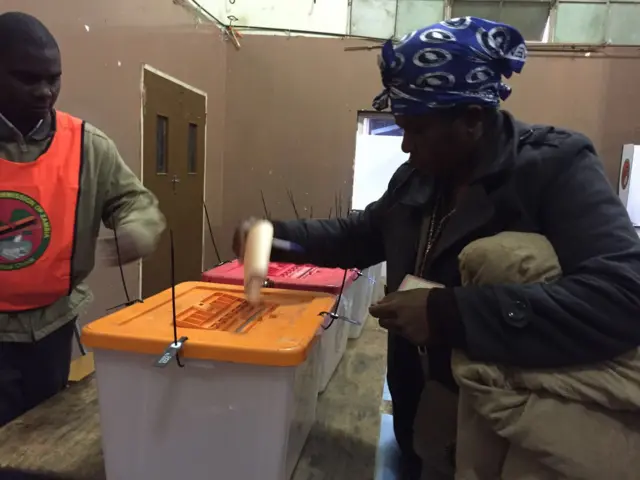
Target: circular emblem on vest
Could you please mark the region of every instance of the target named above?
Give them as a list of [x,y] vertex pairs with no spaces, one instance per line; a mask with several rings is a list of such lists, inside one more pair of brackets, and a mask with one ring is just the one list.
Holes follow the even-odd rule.
[[40,258],[49,246],[51,235],[51,225],[47,214],[38,202],[23,193],[11,191],[0,191],[0,271],[17,270],[30,266]]

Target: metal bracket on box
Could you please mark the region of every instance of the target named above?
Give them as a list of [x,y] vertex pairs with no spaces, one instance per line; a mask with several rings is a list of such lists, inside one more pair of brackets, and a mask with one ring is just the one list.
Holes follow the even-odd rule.
[[361,325],[361,322],[357,320],[346,317],[333,312],[321,312],[320,311],[319,316],[329,316],[329,317],[333,323],[334,320],[341,320],[354,325]]
[[375,279],[364,274],[361,270],[355,269],[353,269],[354,273],[356,273],[358,279],[359,278],[363,277],[365,278],[372,284],[373,284],[377,283]]
[[161,357],[156,360],[154,366],[162,368],[166,367],[175,357],[180,367],[184,366],[180,362],[179,358],[179,354],[188,338],[189,337],[183,336],[176,343],[172,342],[165,350]]

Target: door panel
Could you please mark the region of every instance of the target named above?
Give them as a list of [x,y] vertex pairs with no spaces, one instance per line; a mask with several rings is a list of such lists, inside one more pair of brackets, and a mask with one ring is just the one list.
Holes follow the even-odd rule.
[[142,293],[143,299],[170,287],[170,259],[169,228],[173,230],[175,253],[175,277],[177,283],[199,279],[201,274],[203,221],[202,216],[206,114],[205,97],[146,69],[144,75],[145,92],[143,141],[144,147],[143,169],[144,168],[143,182],[158,198],[161,208],[167,219],[168,228],[161,240],[157,251],[143,261],[142,278]]

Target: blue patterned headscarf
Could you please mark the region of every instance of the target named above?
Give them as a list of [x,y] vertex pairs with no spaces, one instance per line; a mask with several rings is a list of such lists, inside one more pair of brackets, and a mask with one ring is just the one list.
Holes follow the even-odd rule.
[[511,89],[501,81],[503,76],[508,78],[514,73],[520,73],[526,61],[527,53],[524,38],[516,29],[508,25],[473,17],[465,17],[447,20],[410,33],[395,44],[391,39],[384,44],[379,60],[384,91],[374,99],[373,106],[377,111],[391,107],[393,114],[420,115],[433,110],[465,104],[496,106],[511,94]]

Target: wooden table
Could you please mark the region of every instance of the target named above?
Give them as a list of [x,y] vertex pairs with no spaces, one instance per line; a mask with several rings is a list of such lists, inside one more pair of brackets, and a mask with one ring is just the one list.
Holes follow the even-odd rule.
[[97,395],[94,378],[90,377],[73,385],[47,402],[0,429],[0,466],[70,475],[70,478],[101,480],[105,478],[102,455]]
[[[364,480],[373,478],[375,458],[379,429],[382,387],[385,368],[386,334],[370,321],[357,341],[351,342],[339,368],[326,391],[320,397],[317,412],[317,421],[312,430],[292,480]],[[97,393],[94,377],[90,377],[73,385],[55,397],[0,430],[0,466],[58,474],[65,478],[81,480],[105,480],[101,443]],[[0,469],[0,479],[6,478]]]

